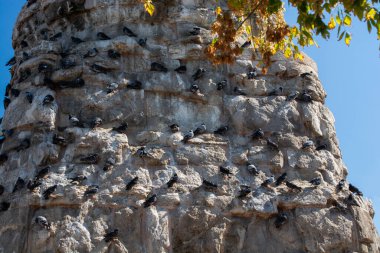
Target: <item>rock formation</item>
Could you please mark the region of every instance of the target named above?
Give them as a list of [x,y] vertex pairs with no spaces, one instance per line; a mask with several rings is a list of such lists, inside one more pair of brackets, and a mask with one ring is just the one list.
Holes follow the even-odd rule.
[[372,220],[374,213],[371,203],[346,181],[347,171],[343,164],[335,133],[333,114],[324,106],[325,92],[318,78],[316,65],[308,58],[303,62],[295,62],[276,55],[267,75],[261,75],[252,56],[252,50],[246,49],[234,65],[213,66],[204,56],[203,49],[212,39],[209,28],[214,16],[211,0],[156,0],[157,12],[152,18],[145,12],[141,3],[135,0],[29,0],[19,16],[13,34],[16,62],[12,69],[13,75],[8,91],[7,107],[2,124],[4,135],[1,151],[0,185],[4,191],[0,197],[0,252],[127,252],[131,253],[148,252],[192,253],[201,252],[286,252],[290,253],[313,252],[379,252],[378,236]]

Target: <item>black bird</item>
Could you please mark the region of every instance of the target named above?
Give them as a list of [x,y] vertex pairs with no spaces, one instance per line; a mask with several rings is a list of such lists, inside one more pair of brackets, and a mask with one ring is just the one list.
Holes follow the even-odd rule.
[[259,171],[255,165],[248,163],[247,165],[247,169],[249,173],[255,176],[259,175]]
[[113,92],[118,89],[119,85],[118,83],[112,82],[114,83],[109,83],[111,84],[107,85],[107,89],[106,92],[109,94]]
[[95,48],[93,48],[89,50],[88,51],[83,57],[86,58],[90,57],[94,57],[98,54],[98,50]]
[[40,63],[38,69],[39,72],[42,73],[48,73],[53,71],[53,67],[49,64],[45,63]]
[[228,130],[228,126],[223,126],[219,127],[216,131],[215,129],[214,134],[217,134],[222,135],[226,134]]
[[242,185],[241,184],[239,193],[238,197],[241,198],[245,197],[252,192],[251,188],[250,187],[245,185]]
[[51,226],[48,221],[44,216],[37,216],[35,219],[35,223],[39,225],[40,226],[45,229],[50,230]]
[[314,142],[311,140],[307,140],[309,141],[304,142],[302,148],[303,149],[308,149],[314,146]]
[[271,176],[265,180],[264,181],[261,185],[261,186],[266,187],[267,187],[274,183],[275,179],[274,181],[274,177],[273,175]]
[[11,102],[10,98],[6,97],[5,97],[3,101],[4,105],[4,109],[7,109],[9,105]]
[[199,68],[192,76],[193,80],[195,81],[203,77],[206,72],[207,71],[203,68]]
[[111,157],[107,159],[103,168],[103,171],[107,171],[111,170],[116,163],[116,160],[112,157]]
[[128,124],[125,122],[126,123],[122,123],[120,126],[116,127],[113,128],[113,131],[115,131],[119,133],[126,134],[128,128]]
[[350,193],[348,197],[345,199],[345,203],[346,201],[347,205],[354,206],[358,206],[358,207],[360,206],[358,201],[355,198],[354,194]]
[[255,130],[253,134],[252,135],[252,139],[260,139],[264,137],[264,131],[260,128],[256,130]]
[[150,71],[165,72],[165,74],[168,70],[165,66],[159,63],[155,62],[153,62],[152,64],[151,62],[151,67]]
[[200,28],[198,27],[193,27],[193,29],[188,33],[191,35],[196,36],[200,34]]
[[11,91],[11,95],[15,97],[18,97],[21,91],[18,89],[12,88]]
[[311,72],[307,72],[303,73],[300,74],[300,77],[304,78],[310,76],[312,76],[312,70]]
[[230,168],[221,166],[219,166],[219,169],[221,173],[228,176],[233,175],[233,174]]
[[207,128],[205,124],[206,123],[202,123],[201,125],[197,127],[194,131],[194,135],[196,135],[194,136],[206,133]]
[[64,69],[68,69],[76,66],[76,62],[73,60],[69,58],[64,58],[62,59],[61,60],[61,67]]
[[97,73],[106,73],[112,71],[112,70],[103,66],[99,65],[95,63],[94,64],[90,66],[91,70]]
[[146,151],[145,147],[140,147],[136,152],[137,155],[141,158],[146,157],[148,156],[148,152]]
[[285,182],[287,187],[293,190],[302,191],[302,188],[288,181]]
[[217,90],[219,90],[219,91],[224,89],[227,85],[227,80],[222,80],[221,82],[217,83]]
[[44,98],[42,103],[44,106],[50,104],[54,101],[54,97],[53,96],[49,94],[50,95],[46,95]]
[[320,185],[321,183],[321,178],[319,177],[315,177],[317,178],[314,178],[308,182],[316,186]]
[[55,186],[52,186],[48,188],[43,192],[43,196],[45,200],[48,200],[51,194],[57,189],[57,185],[53,185]]
[[4,65],[7,66],[12,66],[16,64],[17,62],[15,57],[13,57]]
[[247,40],[249,41],[246,41],[243,45],[242,43],[241,48],[246,48],[250,46],[251,45],[251,41]]
[[143,39],[142,38],[138,40],[138,44],[142,47],[145,47],[146,46],[147,38]]
[[363,196],[362,192],[356,187],[350,183],[349,186],[349,191],[351,191],[351,192],[360,196]]
[[40,186],[41,184],[42,186],[42,182],[38,180],[29,180],[27,184],[27,189],[31,191],[32,191],[36,190],[34,189]]
[[114,240],[118,238],[118,229],[113,229],[115,230],[104,235],[104,238],[105,242],[109,242]]
[[238,87],[235,87],[233,91],[238,95],[245,96],[247,96],[247,93],[242,89]]
[[134,177],[131,181],[130,180],[126,186],[126,190],[128,191],[132,189],[138,182],[139,178],[137,175],[136,177]]
[[277,144],[268,138],[267,141],[267,145],[273,150],[277,150],[278,152],[279,148],[278,144]]
[[191,92],[195,94],[199,94],[199,86],[196,84],[192,84],[190,90]]
[[173,175],[167,183],[166,183],[168,188],[171,188],[174,184],[178,182],[178,177],[177,173],[174,173]]
[[278,186],[282,184],[286,179],[287,175],[286,171],[285,173],[284,173],[276,180],[275,185]]
[[64,137],[57,134],[54,134],[53,137],[52,143],[56,145],[65,146],[67,145],[67,142],[65,138]]
[[50,36],[49,41],[58,41],[56,40],[62,37],[62,32],[59,32],[57,33],[51,37]]
[[288,216],[286,214],[282,213],[282,214],[277,215],[276,219],[274,223],[275,227],[278,229],[282,227],[288,220]]
[[174,123],[175,124],[170,125],[169,127],[173,133],[178,132],[180,129],[179,125]]
[[113,59],[117,59],[121,57],[121,55],[118,51],[111,49],[109,51],[108,49],[108,54],[109,58]]
[[12,193],[13,193],[24,188],[25,186],[25,181],[21,178],[19,176],[14,186]]
[[340,180],[337,186],[338,191],[339,191],[343,190],[344,186],[345,188],[346,182],[343,178],[342,180]]
[[35,180],[37,180],[45,178],[48,174],[50,172],[51,166],[48,166],[44,168],[39,171],[35,177]]
[[80,126],[80,122],[78,118],[70,114],[69,115],[69,120],[71,124],[71,125],[75,127]]
[[127,84],[127,88],[131,89],[135,89],[138,90],[142,89],[142,83],[140,81],[136,80],[135,80],[133,81],[132,81]]
[[12,87],[10,83],[8,83],[5,90],[5,95],[3,96],[9,97],[9,95],[11,88]]
[[28,41],[22,40],[20,43],[21,48],[25,48],[29,46],[30,45],[26,42]]
[[33,4],[37,2],[37,0],[27,0],[27,7],[29,7]]
[[102,32],[98,32],[97,34],[97,38],[100,40],[110,40],[111,38],[104,33]]
[[186,135],[185,133],[183,140],[181,140],[185,143],[188,143],[186,142],[194,137],[194,133],[191,129]]
[[103,122],[101,118],[100,117],[96,117],[92,120],[91,125],[91,127],[94,128],[99,127],[102,123]]
[[151,197],[147,198],[145,202],[143,203],[143,207],[145,208],[149,207],[153,205],[157,202],[157,195],[155,194],[154,193]]
[[0,196],[4,193],[5,189],[3,185],[0,185]]
[[255,78],[256,76],[257,78],[258,73],[257,75],[257,70],[255,67],[254,69],[248,72],[247,74],[247,78],[250,80]]
[[23,139],[17,147],[15,148],[17,152],[25,150],[29,148],[31,143],[30,144],[30,139]]
[[90,187],[89,185],[84,194],[84,196],[90,195],[93,195],[97,193],[98,193],[99,189],[99,186],[97,185],[91,185]]
[[87,179],[87,177],[83,175],[78,175],[72,178],[70,178],[71,182],[72,183],[76,182],[80,183]]
[[268,96],[277,96],[281,95],[283,91],[283,87],[279,87],[278,89],[275,89],[268,93]]
[[176,71],[176,72],[181,74],[186,73],[187,69],[188,68],[184,65],[182,65],[174,70]]
[[123,30],[123,31],[127,36],[132,37],[137,37],[137,35],[131,31],[128,27],[124,27]]
[[80,159],[81,162],[87,164],[97,164],[100,160],[100,156],[97,154],[90,154],[81,158]]
[[217,184],[215,184],[211,182],[204,179],[203,178],[203,182],[202,182],[205,187],[209,189],[216,188],[218,187]]
[[75,37],[72,36],[71,39],[73,43],[78,44],[85,42],[85,41],[79,38]]
[[317,146],[316,150],[318,151],[323,150],[325,150],[329,147],[325,144],[324,144]]
[[312,102],[312,97],[307,91],[303,91],[298,97],[299,100],[305,102]]
[[7,202],[4,201],[0,203],[0,212],[5,211],[7,211],[9,209],[10,205],[10,204],[11,203]]

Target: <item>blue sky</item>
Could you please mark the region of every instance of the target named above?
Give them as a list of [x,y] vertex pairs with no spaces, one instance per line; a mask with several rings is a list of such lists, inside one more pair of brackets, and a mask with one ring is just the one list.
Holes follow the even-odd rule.
[[[317,62],[319,70],[319,76],[328,94],[327,105],[335,116],[337,133],[343,155],[343,159],[349,170],[349,180],[364,192],[364,196],[369,198],[374,202],[375,211],[380,212],[380,191],[378,186],[380,178],[380,148],[376,146],[380,141],[380,112],[380,58],[379,43],[376,39],[375,33],[369,35],[365,24],[354,21],[351,28],[353,39],[350,47],[345,46],[343,42],[337,42],[334,35],[330,41],[318,40],[319,48],[307,48],[303,50]],[[0,87],[3,92],[10,78],[8,70],[4,65],[13,55],[11,41],[12,29],[18,13],[26,0],[0,0],[0,30],[2,34],[0,38]],[[376,213],[375,218],[376,227],[380,229],[380,213]],[[287,17],[291,23],[295,16],[294,11],[289,10]],[[0,115],[3,115],[3,106],[0,107]]]

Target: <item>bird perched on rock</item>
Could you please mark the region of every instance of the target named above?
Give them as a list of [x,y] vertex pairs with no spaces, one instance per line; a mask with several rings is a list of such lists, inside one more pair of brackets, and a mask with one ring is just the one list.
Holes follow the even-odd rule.
[[242,185],[241,184],[240,189],[238,197],[241,198],[245,197],[253,191],[251,190],[250,186]]
[[141,158],[147,157],[148,156],[148,152],[146,151],[146,147],[144,146],[142,147],[140,147],[136,152],[137,155]]
[[195,94],[198,95],[200,91],[199,88],[200,87],[196,84],[192,84],[190,88],[190,91]]
[[151,67],[150,71],[165,72],[165,74],[168,70],[165,66],[159,63],[155,62],[153,62],[152,64],[151,62]]
[[208,189],[214,189],[218,187],[218,185],[207,180],[203,179],[202,184]]
[[157,202],[157,195],[155,194],[154,193],[151,197],[147,198],[143,204],[144,209],[145,208],[149,207],[153,205]]
[[218,83],[217,84],[217,90],[219,91],[224,89],[227,85],[227,80],[223,80]]
[[315,177],[317,178],[314,178],[308,182],[316,186],[320,185],[321,183],[321,178],[319,177]]
[[132,81],[127,84],[127,88],[131,89],[135,89],[137,90],[142,89],[142,83],[140,81],[136,80],[135,80],[133,81]]
[[326,150],[328,148],[327,144],[324,144],[317,146],[316,150],[318,151],[322,150]]
[[137,37],[137,35],[131,31],[128,27],[124,27],[123,30],[124,34],[125,34],[130,37]]
[[93,121],[91,123],[91,127],[94,128],[99,127],[102,123],[103,122],[101,118],[99,117],[95,117]]
[[276,219],[274,223],[275,227],[278,229],[282,227],[286,222],[287,224],[288,218],[289,217],[285,214],[284,213],[277,215]]
[[185,143],[189,142],[187,141],[193,138],[194,137],[194,133],[193,130],[191,130],[186,134],[185,134],[182,141]]
[[274,183],[275,180],[273,175],[271,176],[265,180],[264,181],[261,185],[261,186],[265,187],[269,187],[270,185]]
[[191,31],[189,31],[189,34],[195,36],[196,36],[200,34],[200,30],[202,30],[198,27],[193,27]]
[[82,57],[86,58],[90,57],[94,57],[98,54],[98,50],[95,48],[91,48],[93,49],[89,49],[85,55]]
[[314,147],[314,142],[311,140],[307,140],[307,141],[303,143],[302,148],[303,149],[308,149]]
[[251,139],[259,139],[263,138],[265,134],[263,130],[260,128],[256,130],[255,130],[251,137],[253,138]]
[[285,173],[284,173],[278,178],[277,179],[275,183],[276,186],[278,186],[282,184],[286,179],[287,175],[286,171]]
[[7,66],[12,66],[16,64],[17,63],[16,58],[17,57],[13,57],[4,65]]
[[51,194],[57,189],[57,185],[54,185],[48,188],[43,192],[43,196],[45,200],[48,200]]
[[288,181],[285,182],[285,183],[287,187],[293,190],[302,191],[302,188]]
[[118,51],[111,49],[109,50],[108,51],[108,56],[112,59],[117,59],[121,57],[121,55]]
[[108,242],[118,239],[118,229],[114,229],[114,231],[112,231],[104,235],[104,238],[105,242]]
[[228,176],[233,175],[233,174],[230,168],[222,166],[219,166],[219,171],[224,175]]
[[29,148],[31,143],[30,144],[30,139],[23,139],[20,143],[15,149],[18,153],[19,152],[25,150]]
[[346,184],[346,180],[342,179],[343,180],[340,180],[337,186],[337,190],[340,191],[344,189],[342,188],[344,188]]
[[247,94],[243,89],[236,87],[235,87],[233,91],[234,91],[235,94],[243,96],[247,96]]
[[8,202],[4,201],[0,203],[0,212],[5,211],[7,211],[10,207],[11,204]]
[[71,35],[71,39],[73,43],[78,44],[85,42],[85,41],[79,38],[72,36]]
[[42,185],[42,182],[39,180],[29,180],[27,184],[27,188],[28,190],[33,191],[38,187]]
[[291,101],[296,99],[299,95],[300,93],[297,91],[292,92],[287,98],[287,101]]
[[25,183],[24,179],[23,179],[19,177],[18,178],[14,186],[12,193],[14,193],[19,190],[23,189],[25,187]]
[[128,191],[132,189],[138,182],[139,178],[137,175],[136,177],[134,177],[131,181],[130,180],[126,186],[126,190]]
[[174,123],[175,124],[172,124],[168,127],[171,129],[172,133],[179,132],[180,130],[180,129],[179,125]]
[[279,148],[278,144],[271,140],[272,139],[267,138],[267,145],[271,148],[269,149],[276,150],[277,150],[278,152]]
[[206,71],[204,68],[198,68],[196,72],[192,75],[193,80],[195,81],[201,78],[205,75]]
[[90,185],[92,186],[88,186],[88,187],[84,193],[84,196],[93,195],[97,193],[98,193],[99,189],[99,186],[97,185]]
[[142,38],[138,40],[138,44],[142,47],[145,47],[147,43],[147,38],[142,39]]
[[0,185],[0,196],[4,193],[5,189],[3,185]]
[[48,174],[50,172],[51,166],[48,166],[44,168],[39,171],[38,172],[34,179],[35,180],[37,180],[45,178]]
[[21,91],[18,89],[13,88],[12,87],[11,92],[12,97],[18,97]]
[[206,132],[207,128],[205,124],[206,123],[202,123],[201,125],[197,127],[194,131],[194,135],[196,136],[197,135],[204,134]]
[[67,142],[65,138],[64,137],[57,134],[54,134],[53,137],[52,143],[56,145],[65,146],[67,145]]
[[223,126],[219,127],[216,131],[215,129],[214,134],[217,134],[222,135],[226,134],[229,128],[227,127],[229,126]]
[[49,73],[53,71],[53,67],[49,64],[45,63],[40,63],[38,67],[39,74],[40,73]]
[[247,167],[248,172],[254,176],[257,176],[259,173],[259,171],[255,165],[249,163],[248,162]]
[[78,118],[77,117],[70,114],[69,115],[69,120],[72,126],[76,127],[80,126],[80,122]]
[[51,226],[48,221],[46,217],[42,216],[37,216],[35,219],[35,223],[41,227],[42,228],[48,230],[50,230]]
[[97,39],[102,40],[109,40],[112,39],[103,32],[98,32],[97,35]]
[[97,73],[107,73],[112,71],[112,69],[102,66],[98,64],[94,63],[95,64],[92,64],[90,68],[91,68],[91,70]]
[[357,206],[359,207],[360,205],[358,201],[356,199],[354,195],[355,194],[350,193],[346,199],[345,200],[346,204],[350,206]]
[[255,78],[256,76],[257,78],[258,73],[257,75],[257,70],[255,67],[254,69],[248,72],[247,74],[247,78],[250,80]]
[[305,102],[312,102],[312,97],[307,91],[303,91],[298,97],[299,100]]
[[112,130],[122,134],[126,134],[127,132],[128,127],[128,123],[125,122],[123,123],[119,126],[118,127],[114,127]]
[[69,69],[76,66],[76,62],[73,60],[69,58],[64,58],[62,59],[61,60],[61,67],[64,69]]
[[53,96],[49,94],[50,95],[46,95],[43,100],[42,103],[44,106],[47,105],[51,104],[54,100],[54,97]]
[[76,183],[81,183],[86,180],[87,180],[87,177],[83,175],[78,175],[72,178],[69,178],[70,181],[71,179],[71,183],[78,182]]
[[278,87],[280,88],[274,89],[270,92],[269,91],[268,96],[277,96],[282,95],[283,89],[283,87]]
[[351,191],[351,192],[360,196],[363,196],[362,192],[356,187],[350,183],[349,186],[349,191]]
[[309,72],[305,72],[300,74],[300,77],[304,78],[309,76],[313,76],[312,75],[313,72],[311,71]]
[[97,164],[99,162],[100,158],[101,157],[97,154],[90,154],[88,155],[87,155],[81,158],[80,159],[81,162],[87,164]]
[[174,70],[176,71],[176,72],[181,74],[186,73],[187,69],[188,68],[184,65],[182,65]]
[[111,170],[116,163],[116,160],[112,157],[111,157],[107,159],[103,168],[103,171],[107,171]]
[[178,182],[178,178],[179,180],[177,173],[174,173],[173,175],[167,183],[166,183],[168,188],[171,188],[174,184]]

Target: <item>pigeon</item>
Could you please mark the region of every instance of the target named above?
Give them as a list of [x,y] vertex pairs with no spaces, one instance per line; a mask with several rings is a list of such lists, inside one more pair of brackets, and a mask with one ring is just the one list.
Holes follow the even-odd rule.
[[345,188],[346,182],[343,178],[342,180],[340,180],[337,186],[338,191],[339,191],[343,190],[344,186]]
[[85,42],[85,41],[79,38],[75,37],[72,36],[71,39],[73,43],[78,44]]
[[204,179],[203,180],[202,184],[208,189],[211,189],[219,187],[217,185],[217,184],[211,182]]
[[102,32],[98,32],[97,34],[97,38],[100,40],[110,40],[111,38],[104,33]]
[[141,158],[146,157],[148,156],[148,152],[146,150],[144,146],[142,147],[140,147],[136,152],[137,155]]
[[118,127],[114,127],[112,130],[122,134],[126,134],[127,133],[128,125],[126,122],[124,123],[123,123],[119,126]]
[[155,62],[153,62],[152,64],[151,62],[151,67],[150,71],[165,72],[165,73],[169,70],[166,67],[159,63]]
[[186,142],[194,137],[194,133],[191,129],[187,134],[185,134],[182,141],[185,143],[188,143]]
[[21,91],[18,89],[16,89],[12,88],[11,91],[11,95],[14,97],[18,97]]
[[308,149],[314,147],[314,142],[311,140],[307,140],[309,141],[304,142],[302,148],[303,149]]
[[142,47],[145,47],[146,46],[147,38],[143,39],[142,38],[138,40],[138,44]]
[[352,206],[357,206],[359,207],[360,205],[358,201],[356,199],[354,194],[350,193],[346,199],[345,200],[346,204]]
[[223,80],[218,83],[217,84],[217,90],[219,91],[224,89],[227,85],[227,80]]
[[61,33],[63,32],[60,32],[56,34],[49,38],[49,41],[57,41],[57,39],[61,38],[63,34]]
[[253,134],[252,135],[252,139],[260,139],[264,137],[264,131],[260,128],[256,130],[255,130]]
[[302,94],[299,95],[298,98],[300,101],[307,102],[312,102],[312,97],[307,91],[303,91]]
[[188,68],[184,65],[182,65],[174,70],[176,71],[176,72],[181,74],[186,73],[187,69]]
[[351,192],[360,196],[363,196],[362,192],[356,187],[354,185],[350,184],[349,185],[349,191],[351,191]]
[[199,94],[200,90],[199,92],[199,86],[196,84],[192,84],[190,90],[191,92],[195,94]]
[[4,164],[8,159],[8,158],[7,154],[3,154],[5,153],[1,154],[0,155],[0,165]]
[[17,147],[15,148],[17,152],[18,152],[28,149],[30,146],[30,140],[28,139],[23,139]]
[[49,64],[45,63],[40,63],[38,67],[39,74],[40,73],[49,73],[53,71],[53,67]]
[[167,183],[166,183],[168,188],[171,188],[174,184],[178,182],[178,176],[175,172],[173,175]]
[[127,85],[127,88],[131,89],[135,89],[138,90],[142,89],[142,83],[140,81],[136,80],[135,80],[131,82],[130,81]]
[[114,240],[118,238],[118,229],[113,229],[115,230],[104,235],[104,238],[105,242],[109,242]]
[[34,181],[35,180],[37,180],[45,178],[48,174],[50,172],[51,166],[48,166],[44,168],[39,171],[35,177]]
[[90,66],[92,67],[90,67],[93,72],[100,73],[106,73],[112,71],[111,69],[105,67],[95,63]]
[[282,213],[282,214],[277,215],[276,219],[274,223],[275,227],[278,229],[282,227],[288,220],[288,216],[286,214]]
[[27,189],[31,191],[33,191],[38,187],[42,185],[42,182],[38,180],[29,180],[27,184]]
[[295,100],[299,95],[300,93],[297,91],[295,91],[289,95],[286,100],[289,101]]
[[80,122],[78,118],[70,114],[69,115],[69,120],[72,126],[76,127],[80,125]]
[[35,219],[35,223],[37,224],[44,229],[49,230],[50,230],[51,226],[48,221],[44,216],[37,216]]
[[3,185],[0,185],[0,196],[4,193],[5,189]]
[[312,71],[308,72],[305,72],[300,74],[300,77],[304,78],[310,76],[312,76]]
[[172,133],[179,132],[180,130],[180,129],[179,125],[174,123],[175,124],[170,125],[169,128],[171,129]]
[[137,35],[131,31],[128,27],[124,27],[123,30],[124,34],[125,34],[130,37],[137,37]]
[[238,87],[235,87],[233,91],[238,95],[245,96],[247,96],[247,93],[242,89]]
[[287,175],[286,171],[285,173],[284,173],[276,180],[275,185],[278,186],[282,184],[286,179]]
[[57,189],[57,185],[53,185],[55,186],[52,186],[48,188],[43,192],[43,196],[45,200],[48,200],[51,194]]
[[107,159],[103,168],[103,171],[107,171],[111,170],[116,163],[116,160],[112,157],[111,157]]
[[273,150],[277,150],[278,152],[279,148],[278,144],[277,144],[268,138],[267,141],[267,145]]
[[246,48],[250,46],[251,45],[251,41],[249,40],[247,41],[241,45],[241,48]]
[[13,57],[4,65],[7,66],[12,66],[16,64],[17,62],[15,57]]
[[227,127],[229,126],[223,126],[219,127],[216,131],[215,129],[214,134],[222,135],[226,134],[229,128]]
[[9,105],[11,102],[10,98],[6,97],[5,97],[3,102],[4,104],[4,109],[7,109]]
[[193,28],[189,33],[190,35],[195,36],[199,35],[200,33],[200,28],[198,27],[193,27]]
[[219,168],[220,172],[224,175],[231,176],[229,175],[233,175],[233,173],[232,173],[230,168],[221,166]]
[[46,95],[43,100],[42,103],[44,106],[47,105],[51,104],[54,100],[54,97],[53,96],[49,94],[50,95]]
[[70,178],[71,182],[72,183],[76,182],[79,183],[84,182],[82,181],[87,180],[87,177],[83,175],[78,175],[72,178]]
[[287,187],[293,190],[302,191],[302,188],[288,181],[285,182],[285,183]]
[[25,48],[29,46],[30,45],[26,42],[28,41],[22,40],[20,43],[21,48]]
[[65,138],[64,137],[57,134],[54,134],[53,137],[52,143],[56,145],[65,146],[67,145],[67,142]]
[[128,191],[132,189],[138,182],[139,178],[137,175],[136,177],[134,177],[131,181],[130,180],[126,186],[126,190]]
[[205,133],[207,129],[205,123],[202,123],[201,125],[196,128],[196,130],[194,130],[194,134],[195,136],[198,135],[203,134]]
[[0,212],[5,211],[7,211],[9,209],[10,205],[10,204],[11,203],[7,202],[4,201],[0,203]]
[[283,88],[281,87],[277,88],[279,89],[275,89],[268,93],[268,96],[278,96],[282,94],[283,90]]
[[274,177],[273,175],[271,176],[265,180],[264,181],[261,185],[261,186],[266,187],[267,187],[274,183],[275,182]]
[[89,50],[88,51],[83,57],[86,58],[90,57],[94,57],[98,54],[98,50],[95,48],[93,48]]
[[257,70],[255,67],[254,69],[248,72],[247,75],[248,80],[255,79],[253,78],[257,77],[258,73],[257,75]]
[[318,151],[323,150],[325,150],[329,147],[325,144],[324,144],[317,146],[316,150]]
[[14,186],[12,193],[14,193],[19,190],[23,189],[25,186],[25,181],[21,178],[19,176]]
[[121,55],[118,51],[111,49],[109,51],[108,49],[108,54],[109,58],[113,59],[117,59],[121,57]]
[[147,198],[145,202],[143,203],[143,207],[146,208],[147,208],[153,205],[157,202],[157,195],[155,194],[154,193],[151,197]]
[[103,122],[101,118],[99,117],[95,117],[93,121],[91,123],[91,127],[94,128],[99,127],[102,123]]
[[314,178],[308,182],[316,186],[320,185],[321,183],[321,178],[319,177],[315,177],[317,178]]
[[76,66],[76,62],[74,60],[67,58],[63,58],[65,59],[61,59],[60,64],[61,62],[61,67],[64,69],[69,69]]
[[99,162],[100,158],[101,157],[97,154],[90,154],[81,158],[80,159],[81,162],[87,164],[97,164]]
[[90,187],[89,185],[84,193],[84,196],[93,195],[97,193],[98,193],[99,189],[99,186],[95,185],[91,185]]
[[255,165],[248,163],[247,168],[248,172],[253,175],[256,176],[259,174],[259,170],[257,169]]
[[241,184],[239,193],[238,197],[241,198],[245,197],[252,192],[251,188],[250,187],[245,185],[242,185]]
[[195,81],[203,77],[206,72],[207,71],[203,68],[199,68],[192,76],[193,80]]

